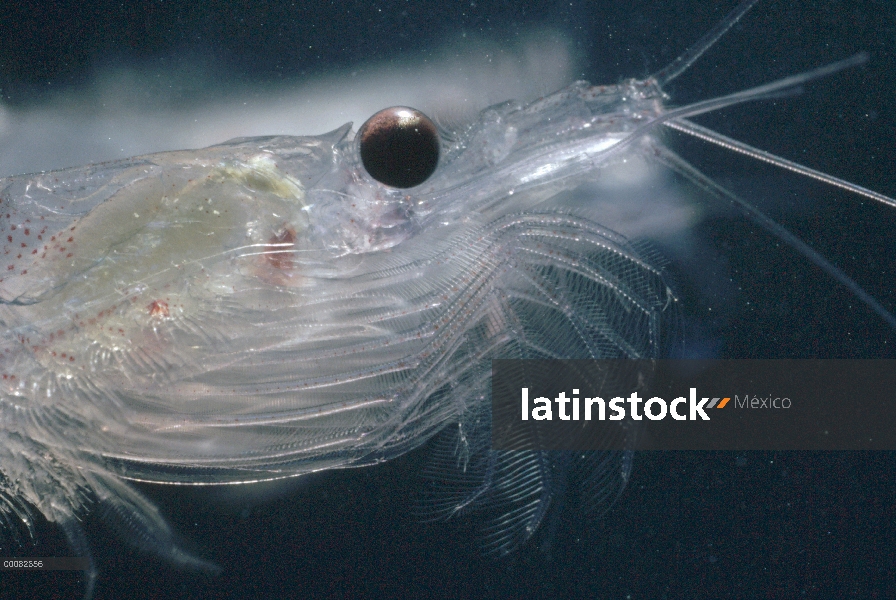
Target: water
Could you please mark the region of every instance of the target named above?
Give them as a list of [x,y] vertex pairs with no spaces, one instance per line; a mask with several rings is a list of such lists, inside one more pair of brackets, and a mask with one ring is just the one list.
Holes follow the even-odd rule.
[[[719,576],[707,566],[738,560],[732,548],[738,548],[743,532],[726,532],[726,527],[702,525],[695,529],[684,529],[704,513],[691,510],[697,500],[704,503],[703,494],[728,493],[721,502],[736,501],[733,510],[752,523],[764,546],[797,556],[821,547],[827,534],[849,548],[874,547],[876,541],[886,539],[886,527],[861,541],[853,529],[830,523],[830,513],[856,515],[860,523],[873,523],[877,516],[872,508],[861,513],[861,500],[843,503],[829,497],[842,477],[848,477],[852,498],[886,498],[886,468],[879,456],[860,464],[803,457],[751,456],[726,468],[725,456],[696,459],[691,455],[665,457],[665,466],[655,467],[659,457],[641,458],[642,478],[628,494],[640,493],[642,502],[652,503],[651,489],[657,490],[657,508],[683,528],[664,531],[662,521],[645,509],[636,510],[632,504],[621,503],[597,531],[569,534],[581,528],[570,523],[574,512],[554,527],[565,534],[554,538],[550,553],[546,542],[533,549],[524,549],[515,565],[486,563],[471,553],[452,555],[448,549],[456,540],[437,540],[433,528],[420,528],[393,518],[400,504],[393,499],[393,489],[376,485],[377,480],[405,482],[401,473],[414,471],[416,455],[391,465],[317,483],[324,491],[303,490],[280,504],[281,518],[300,527],[267,547],[280,548],[287,543],[289,558],[278,555],[300,573],[325,573],[302,583],[314,590],[334,589],[336,573],[344,571],[346,556],[354,556],[353,545],[369,548],[381,534],[395,546],[368,562],[352,562],[351,581],[366,581],[368,594],[385,585],[387,590],[408,590],[414,580],[412,563],[400,557],[425,556],[431,564],[445,564],[454,581],[480,582],[492,571],[506,592],[513,591],[515,579],[535,581],[543,591],[555,585],[581,593],[602,584],[609,593],[636,590],[646,595],[664,588],[673,597],[677,586],[703,572],[717,586],[738,582],[736,575]],[[695,347],[725,355],[757,355],[886,356],[892,347],[892,334],[827,279],[800,266],[795,271],[779,261],[785,255],[768,236],[756,236],[729,216],[710,213],[709,224],[674,230],[673,239],[684,230],[692,235],[715,234],[716,251],[708,251],[709,261],[698,263],[715,289],[686,290],[681,297],[696,296],[695,304],[685,309]],[[876,241],[868,222],[880,223],[882,238],[887,237],[886,213],[868,207],[869,213],[856,215],[857,200],[799,180],[787,187],[777,175],[761,168],[730,179],[732,185],[764,197],[766,189],[784,197],[783,207],[794,195],[787,193],[791,188],[801,196],[807,188],[817,190],[824,196],[848,202],[847,216],[815,216],[814,206],[794,206],[783,210],[781,217],[799,224],[823,223],[804,237],[813,241],[830,232],[836,245],[858,237],[849,231],[862,230],[862,239],[845,251],[846,259],[875,256],[869,277],[859,265],[848,271],[876,296],[886,302],[886,283],[876,279],[886,257],[873,250],[887,247],[883,241]],[[797,529],[818,535],[817,545],[775,544],[776,536],[772,523],[779,519]],[[704,244],[678,246],[658,235],[655,227],[648,232],[674,257],[671,270],[681,269],[680,280],[693,281],[677,261],[693,258],[694,249],[713,248]],[[208,527],[230,522],[238,531],[272,532],[251,510],[243,518],[215,515],[204,522]],[[787,512],[809,484],[815,492],[805,501],[818,524]],[[585,555],[602,566],[598,577],[582,564],[575,566],[571,560],[583,546],[589,550]],[[800,153],[789,154],[768,144],[765,136],[750,142],[835,173],[833,168],[808,160]],[[736,490],[752,485],[769,492],[770,501],[753,504],[753,497],[742,497]],[[264,575],[235,568],[225,575],[246,582],[269,581]],[[635,566],[629,566],[633,548],[636,557],[660,555],[671,567],[654,571],[649,558],[637,559]],[[800,149],[812,150],[846,146],[823,136]],[[190,519],[203,512],[195,508],[185,511],[179,525],[180,531],[191,531]],[[690,74],[712,94],[721,93],[711,79],[697,72]],[[824,96],[836,102],[837,110],[847,112],[848,100],[827,88]],[[716,150],[699,154],[702,168],[713,169],[707,160],[725,160]],[[743,120],[757,112],[773,116],[781,107],[776,106],[760,112],[754,107],[736,114]],[[185,585],[200,589],[210,581],[185,575]],[[850,179],[887,193],[886,184],[877,187],[867,180],[836,171]],[[809,563],[823,565],[834,556],[815,550],[820,556]],[[454,583],[457,590],[476,592],[475,584]],[[852,153],[830,152],[836,160],[853,160]],[[418,571],[417,577],[434,578],[439,569]],[[777,569],[771,569],[781,583],[795,584]],[[756,565],[757,556],[741,557],[738,564]],[[884,152],[886,147],[872,142],[872,156]],[[824,473],[822,481],[811,484],[811,472]],[[362,503],[346,506],[349,498],[364,495]],[[375,528],[376,521],[394,522],[394,527]],[[242,540],[239,547],[255,551],[260,549]],[[243,537],[230,535],[221,538],[221,544]],[[465,546],[463,534],[472,532],[461,530],[456,543]],[[694,479],[693,488],[683,487],[682,479]],[[854,79],[847,89],[864,89]],[[811,102],[802,96],[785,103]],[[763,76],[746,83],[751,84],[771,79]],[[718,168],[721,173],[732,172],[725,164]],[[722,314],[721,318],[710,317],[710,309]],[[737,160],[738,169],[753,169]],[[811,85],[826,89],[828,81]],[[885,556],[872,566],[887,564]],[[639,572],[652,573],[640,578],[632,577]],[[401,544],[416,544],[410,552]],[[326,547],[310,540],[326,540]],[[734,279],[736,283],[725,285],[726,278]],[[793,312],[807,319],[792,319]],[[741,82],[727,90],[745,87]],[[794,312],[781,307],[801,307]],[[722,466],[711,468],[713,459]],[[620,568],[614,578],[613,564]],[[833,258],[833,249],[823,252]],[[263,534],[258,543],[265,548]],[[387,580],[379,573],[391,573]],[[853,225],[846,217],[858,219]],[[814,63],[827,62],[838,55]],[[688,144],[683,151],[694,151]],[[770,256],[759,251],[772,250]],[[869,474],[879,473],[875,481]],[[812,126],[803,119],[800,125]]]

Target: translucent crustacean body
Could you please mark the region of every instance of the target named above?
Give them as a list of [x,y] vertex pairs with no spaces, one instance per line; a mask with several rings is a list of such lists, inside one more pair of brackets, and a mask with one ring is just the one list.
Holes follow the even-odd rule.
[[[511,549],[529,538],[543,517],[558,468],[537,452],[501,455],[488,451],[488,389],[491,358],[652,358],[666,355],[678,303],[653,255],[599,224],[599,215],[565,193],[624,163],[671,165],[716,196],[725,194],[666,150],[656,135],[664,123],[697,135],[705,133],[685,117],[750,99],[771,97],[822,73],[817,73],[731,97],[669,111],[658,78],[597,87],[580,82],[526,106],[507,103],[487,109],[473,125],[444,142],[441,166],[426,183],[404,191],[380,185],[362,169],[349,124],[324,136],[244,138],[197,151],[169,152],[81,168],[4,179],[0,184],[2,263],[0,270],[0,514],[30,522],[29,505],[63,527],[78,553],[87,551],[76,520],[87,496],[105,502],[144,546],[182,564],[202,566],[206,563],[179,550],[159,512],[128,484],[128,480],[190,485],[253,483],[337,468],[369,465],[395,457],[446,431],[449,466],[454,460],[456,489],[444,491],[448,513],[488,497],[510,517],[486,541],[499,552]],[[601,498],[612,498],[628,479],[629,453],[607,454],[578,464]],[[885,318],[893,318],[840,272],[805,250]],[[789,241],[786,235],[746,206],[747,213]]]
[[[413,448],[450,423],[481,417],[492,356],[658,356],[661,318],[674,304],[661,276],[622,238],[570,210],[539,210],[540,203],[563,188],[542,182],[562,170],[582,172],[579,151],[566,156],[542,127],[545,111],[571,115],[573,128],[593,109],[592,129],[604,123],[615,140],[658,113],[656,98],[647,97],[634,118],[605,117],[613,105],[628,112],[633,104],[622,95],[656,91],[639,85],[601,90],[579,83],[528,108],[505,106],[487,112],[470,146],[478,154],[465,161],[451,161],[429,183],[407,192],[375,185],[356,167],[348,126],[320,138],[280,138],[239,140],[201,151],[167,153],[86,168],[5,180],[2,204],[7,207],[2,316],[6,328],[2,353],[5,471],[11,493],[40,507],[55,496],[60,481],[90,489],[112,501],[121,489],[120,478],[177,483],[241,483],[286,477],[329,468],[377,463]],[[539,176],[511,163],[500,175],[507,193],[501,201],[475,182],[514,152],[532,154],[538,143],[561,159]],[[47,481],[17,476],[15,466],[47,474]],[[608,137],[598,135],[595,143],[605,148]]]

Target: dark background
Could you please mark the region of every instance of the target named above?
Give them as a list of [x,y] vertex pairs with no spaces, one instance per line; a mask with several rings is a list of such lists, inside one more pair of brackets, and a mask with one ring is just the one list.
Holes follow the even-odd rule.
[[[124,546],[93,517],[86,522],[100,565],[97,598],[467,597],[730,598],[894,598],[896,459],[892,453],[639,453],[628,489],[605,517],[586,520],[569,502],[530,545],[505,560],[482,558],[474,547],[474,523],[422,524],[409,515],[425,448],[380,467],[319,476],[280,497],[263,501],[210,501],[204,492],[143,486],[191,549],[224,568],[217,578],[185,572]],[[250,82],[320,73],[359,61],[421,55],[461,29],[509,38],[528,26],[547,23],[571,35],[586,67],[580,77],[603,84],[656,72],[721,19],[732,3],[647,1],[620,3],[573,2],[346,2],[310,5],[273,2],[229,3],[5,2],[0,9],[0,88],[4,102],[19,107],[41,102],[55,90],[84,84],[100,68],[115,61],[152,64],[188,53],[223,66],[230,77]],[[896,61],[896,10],[889,1],[779,2],[762,2],[692,69],[668,87],[674,103],[681,104],[746,88],[868,50],[872,59],[867,65],[809,85],[802,96],[730,109],[698,120],[730,136],[895,197]],[[724,357],[894,358],[895,333],[833,281],[742,219],[716,216],[697,231],[711,243],[697,268],[718,273],[728,284],[705,290],[688,283],[687,265],[670,265],[685,305],[685,337],[695,352]],[[896,212],[670,134],[670,144],[708,173],[763,207],[843,269],[892,311],[896,310],[894,243]],[[0,591],[5,597],[76,598],[83,588],[78,573],[2,574]],[[69,554],[65,541],[55,528],[43,525],[29,556]]]

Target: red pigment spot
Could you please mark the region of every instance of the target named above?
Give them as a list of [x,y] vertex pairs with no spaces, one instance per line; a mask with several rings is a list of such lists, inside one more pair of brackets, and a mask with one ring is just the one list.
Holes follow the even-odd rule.
[[165,317],[169,316],[169,310],[168,305],[165,301],[159,300],[155,300],[147,306],[150,316],[160,316]]
[[30,229],[26,227],[24,230],[24,234],[27,236],[30,235]]
[[28,247],[27,246],[27,244],[23,242],[20,244],[22,248]]
[[17,226],[15,225],[11,225],[10,228],[12,230],[16,230]]
[[69,237],[67,240],[67,242],[73,242],[73,237]]
[[13,240],[11,235],[9,235],[7,236],[8,242],[12,242]]
[[292,252],[290,246],[295,244],[296,234],[294,229],[288,227],[268,240],[269,247],[264,257],[267,262],[274,268],[280,270],[290,269],[293,266],[291,256]]
[[73,356],[70,356],[69,359],[70,362],[74,362],[74,360],[75,360]]
[[42,235],[38,235],[37,238],[37,239],[42,241]]

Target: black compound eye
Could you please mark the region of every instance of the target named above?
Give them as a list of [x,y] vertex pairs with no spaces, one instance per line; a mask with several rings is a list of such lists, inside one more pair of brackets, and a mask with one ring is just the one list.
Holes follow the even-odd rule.
[[376,180],[386,185],[398,188],[406,188],[418,185],[426,181],[435,170],[439,160],[440,144],[437,128],[431,120],[421,112],[412,108],[398,106],[385,109],[376,113],[362,125],[359,131],[360,153],[363,164],[368,173]]

